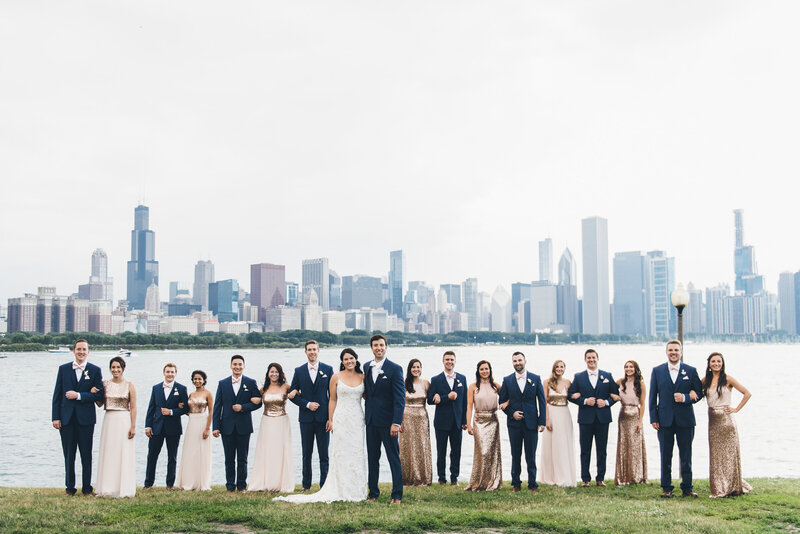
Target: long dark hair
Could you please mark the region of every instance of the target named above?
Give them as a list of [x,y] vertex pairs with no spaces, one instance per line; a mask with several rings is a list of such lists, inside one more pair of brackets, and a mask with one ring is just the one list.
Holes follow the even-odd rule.
[[415,363],[419,363],[421,370],[423,365],[419,359],[414,358],[409,361],[407,368],[405,382],[405,387],[407,392],[411,393],[415,393],[414,384],[414,377],[411,373],[411,369]]
[[564,372],[566,372],[566,365],[564,361],[560,360],[556,360],[553,364],[551,370],[551,374],[547,382],[549,387],[554,391],[558,391],[558,383],[559,379],[556,375],[556,366],[560,363],[564,365]]
[[643,379],[641,371],[639,366],[637,362],[633,360],[629,360],[624,363],[623,369],[623,375],[620,386],[623,393],[627,391],[626,390],[627,376],[624,371],[624,367],[629,363],[633,364],[634,370],[633,380],[634,382],[634,390],[637,398],[640,398],[642,393],[641,386]]
[[480,367],[484,364],[488,365],[489,369],[489,374],[488,379],[493,389],[498,393],[498,388],[494,381],[493,376],[492,367],[490,362],[486,360],[482,360],[477,363],[476,370],[476,393],[480,388],[482,378],[479,371]]
[[278,363],[273,362],[268,365],[268,368],[265,377],[265,381],[263,386],[260,391],[263,394],[267,390],[271,383],[269,376],[270,371],[273,367],[279,372],[278,384],[282,385],[286,382],[286,378],[282,366]]
[[[356,360],[356,365],[354,371],[358,374],[363,374],[360,363],[358,360],[358,356],[356,352],[351,348],[345,348],[340,354],[340,361],[343,362],[344,354],[349,354],[353,356]],[[343,363],[340,363],[340,371],[346,370]]]
[[722,366],[719,372],[719,376],[716,391],[719,396],[722,392],[723,388],[727,385],[727,378],[725,370],[725,361],[723,355],[718,352],[712,352],[707,359],[707,367],[705,375],[702,381],[704,395],[707,395],[711,384],[713,380],[713,372],[710,366],[710,360],[715,356],[719,356],[722,361]]

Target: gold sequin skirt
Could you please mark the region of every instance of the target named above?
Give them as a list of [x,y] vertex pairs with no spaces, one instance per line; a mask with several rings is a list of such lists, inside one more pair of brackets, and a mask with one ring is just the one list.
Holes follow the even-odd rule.
[[402,469],[403,485],[432,485],[432,459],[428,413],[425,408],[407,406],[404,415],[404,432],[400,433],[399,438],[400,457]]
[[492,411],[476,411],[473,418],[473,427],[474,447],[473,464],[469,484],[466,490],[479,491],[488,491],[499,489],[502,485],[502,467],[500,441],[500,427],[496,410]]
[[709,471],[709,482],[711,497],[723,497],[742,494],[750,492],[752,488],[742,477],[740,451],[737,428],[731,414],[725,413],[724,407],[710,407],[708,411],[709,451],[710,466]]
[[639,422],[639,407],[631,405],[623,405],[619,413],[618,422],[618,437],[616,457],[615,485],[622,485],[647,483],[647,462],[643,427],[636,433],[636,427]]

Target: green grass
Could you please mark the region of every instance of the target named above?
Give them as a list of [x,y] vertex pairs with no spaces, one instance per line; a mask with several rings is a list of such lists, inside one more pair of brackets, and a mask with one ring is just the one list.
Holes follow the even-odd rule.
[[58,489],[0,488],[0,533],[53,532],[77,533],[94,532],[249,532],[312,533],[385,532],[401,533],[452,532],[520,533],[535,532],[605,533],[626,532],[714,533],[751,532],[800,532],[800,479],[755,479],[750,481],[755,489],[750,495],[724,499],[709,499],[707,481],[697,481],[695,490],[702,496],[698,499],[659,499],[660,489],[656,484],[616,488],[561,488],[542,486],[537,496],[528,492],[512,493],[507,482],[501,491],[481,493],[466,492],[459,488],[444,486],[405,489],[403,504],[397,508],[388,506],[389,486],[384,484],[379,502],[298,505],[272,502],[268,493],[228,494],[221,487],[205,493],[173,491],[157,488],[131,499],[68,498]]

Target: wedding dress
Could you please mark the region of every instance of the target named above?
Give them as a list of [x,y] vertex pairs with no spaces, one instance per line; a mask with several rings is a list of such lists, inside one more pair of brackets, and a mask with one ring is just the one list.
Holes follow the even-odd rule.
[[337,402],[332,421],[333,427],[330,445],[331,450],[329,471],[325,484],[318,492],[311,494],[296,494],[274,498],[273,500],[300,503],[347,501],[365,501],[367,494],[367,484],[364,412],[362,407],[363,383],[351,388],[339,380],[337,384]]

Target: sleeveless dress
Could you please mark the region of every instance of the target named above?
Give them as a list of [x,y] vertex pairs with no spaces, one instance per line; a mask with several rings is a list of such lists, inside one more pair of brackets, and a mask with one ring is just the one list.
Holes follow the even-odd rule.
[[406,391],[406,401],[403,422],[404,432],[399,434],[399,447],[404,485],[432,485],[432,461],[429,418],[426,406],[427,389],[422,383],[413,394]]
[[618,434],[615,475],[615,485],[622,485],[647,483],[647,472],[646,451],[644,439],[644,428],[640,428],[638,434],[635,430],[639,420],[640,402],[635,392],[634,384],[631,380],[626,385],[625,391],[620,387],[619,393],[621,406],[618,418]]
[[264,409],[256,443],[253,472],[250,478],[249,491],[293,492],[295,485],[290,423],[286,408],[287,397],[285,393],[266,393],[262,395]]
[[367,483],[364,411],[362,405],[363,383],[351,388],[340,380],[337,383],[337,403],[332,422],[330,465],[328,476],[324,485],[318,492],[311,494],[299,494],[277,497],[272,500],[299,503],[346,501],[365,501],[367,494]]
[[490,491],[498,489],[502,486],[502,466],[500,440],[500,427],[497,414],[498,408],[498,394],[488,382],[482,382],[480,388],[476,390],[473,396],[473,419],[472,423],[474,443],[473,464],[467,491]]
[[709,470],[709,485],[712,498],[744,494],[749,492],[753,489],[742,477],[740,450],[738,434],[736,425],[731,414],[726,414],[723,407],[731,405],[731,390],[723,386],[721,395],[717,393],[716,389],[709,389],[706,395],[708,408]]
[[542,438],[541,451],[541,467],[539,471],[542,483],[567,487],[573,487],[577,482],[572,418],[569,410],[566,390],[561,392],[555,390],[550,387],[548,398],[548,409],[553,430],[544,430]]
[[105,393],[104,407],[105,411],[100,441],[96,490],[96,495],[108,497],[134,497],[136,492],[135,459],[135,439],[128,439],[128,432],[131,426],[130,399],[130,383],[124,379],[121,383],[116,383],[109,379],[103,381]]
[[204,398],[195,398],[189,395],[188,402],[189,411],[188,422],[184,435],[184,441],[179,471],[176,486],[185,490],[211,490],[211,459],[212,437],[203,439],[203,433],[208,423],[208,401]]

